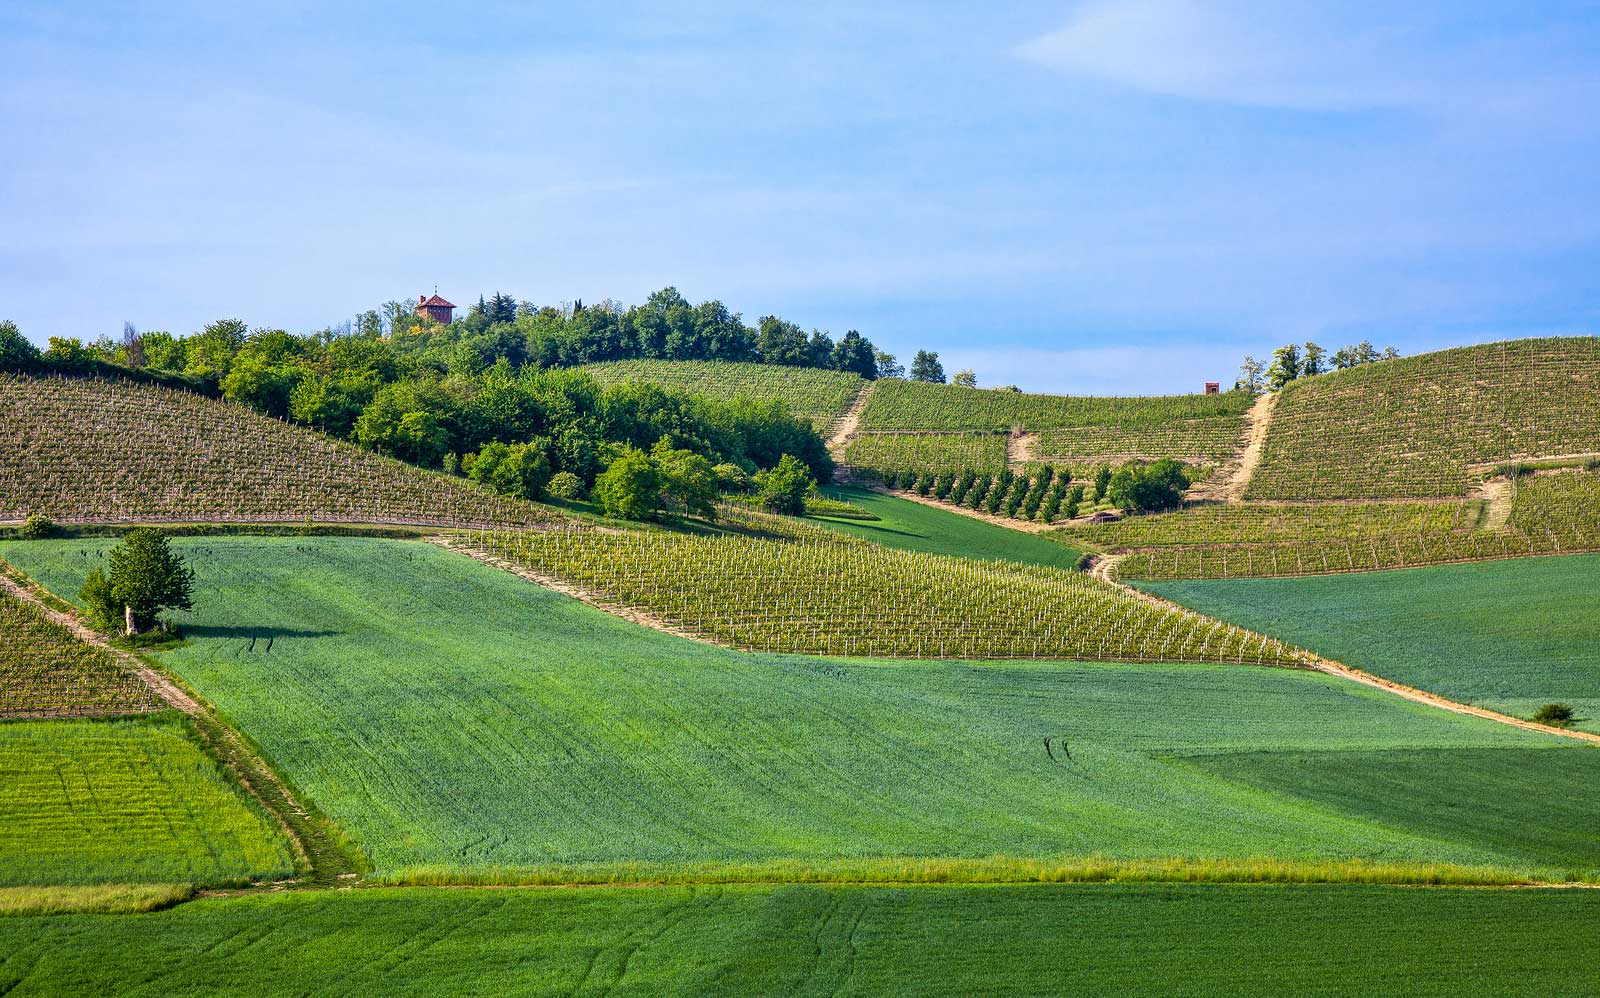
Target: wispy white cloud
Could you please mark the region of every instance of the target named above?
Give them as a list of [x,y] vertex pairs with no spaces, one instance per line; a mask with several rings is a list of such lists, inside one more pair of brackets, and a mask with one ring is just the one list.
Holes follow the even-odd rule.
[[1526,115],[1552,105],[1577,113],[1596,88],[1591,65],[1566,66],[1565,42],[1559,32],[1533,27],[1499,30],[1490,22],[1477,32],[1452,21],[1453,9],[1405,4],[1332,4],[1297,0],[1091,0],[1062,27],[1019,46],[1019,54],[1040,64],[1148,93],[1253,106],[1328,111],[1395,110],[1420,111],[1470,110],[1474,114]]

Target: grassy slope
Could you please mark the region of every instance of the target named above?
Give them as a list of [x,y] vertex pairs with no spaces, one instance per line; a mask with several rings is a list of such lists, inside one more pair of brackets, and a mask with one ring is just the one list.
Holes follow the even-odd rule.
[[217,884],[288,875],[292,866],[281,837],[260,814],[245,805],[212,762],[186,737],[183,719],[167,714],[140,720],[11,722],[0,727],[0,885],[165,882]]
[[561,518],[552,508],[493,495],[471,483],[389,459],[307,429],[264,416],[241,405],[216,401],[196,394],[129,382],[0,376],[0,427],[5,427],[5,446],[0,448],[0,521],[41,513],[59,521],[297,522],[302,520],[412,523],[442,525],[534,525]]
[[632,381],[653,382],[667,388],[727,401],[741,395],[762,400],[781,399],[795,415],[811,420],[821,430],[841,414],[865,382],[853,373],[767,364],[701,361],[630,360],[592,364],[582,368],[603,385]]
[[1103,885],[1083,886],[864,888],[814,886],[514,891],[389,890],[204,900],[150,915],[0,918],[0,986],[14,996],[74,993],[204,993],[571,994],[603,990],[619,994],[1217,995],[1581,995],[1600,989],[1600,895],[1591,892]]
[[[351,831],[383,874],[414,868],[644,864],[632,877],[735,862],[776,863],[786,874],[834,862],[900,856],[1329,857],[1498,864],[1507,853],[1330,812],[1327,806],[1236,784],[1182,763],[1181,755],[1227,752],[1554,746],[1556,740],[1424,708],[1317,674],[1243,667],[854,662],[736,654],[646,631],[456,555],[419,543],[342,539],[237,538],[176,541],[200,572],[189,644],[162,657],[235,719],[319,806]],[[60,591],[82,575],[91,541],[6,544],[0,553]],[[1051,762],[1041,743],[1046,734],[1070,746],[1074,762]]]
[[1255,628],[1356,667],[1460,700],[1524,717],[1551,700],[1569,703],[1577,710],[1584,730],[1600,731],[1600,583],[1600,556],[1577,555],[1456,565],[1332,577],[1149,583],[1143,587],[1200,611],[1243,626]]
[[1081,552],[1060,543],[870,489],[842,486],[827,488],[825,494],[854,502],[880,517],[877,522],[817,517],[811,518],[838,531],[871,540],[886,546],[907,550],[982,559],[1000,559],[1065,568],[1073,567],[1081,559]]
[[97,715],[140,712],[156,709],[161,703],[139,679],[126,669],[108,652],[78,639],[70,631],[45,617],[36,607],[0,590],[0,717]]

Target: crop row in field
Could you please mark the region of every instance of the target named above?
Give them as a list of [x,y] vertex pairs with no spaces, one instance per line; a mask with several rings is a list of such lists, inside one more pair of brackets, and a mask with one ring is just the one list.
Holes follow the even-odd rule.
[[1312,541],[1344,541],[1374,536],[1469,530],[1477,525],[1484,503],[1479,500],[1456,502],[1393,502],[1301,504],[1232,503],[1196,504],[1177,511],[1128,516],[1108,523],[1064,526],[1055,535],[1107,551],[1122,551],[1142,548],[1218,544],[1302,543]]
[[1225,661],[1291,665],[1300,660],[1296,651],[1275,641],[1148,602],[1083,573],[1004,562],[985,562],[883,548],[831,533],[785,540],[734,534],[695,537],[670,533],[484,532],[470,535],[475,546],[537,572],[572,583],[612,603],[645,611],[716,642],[745,650],[825,655],[928,658],[1047,658],[1129,661]]
[[223,884],[290,875],[293,868],[284,840],[267,818],[242,800],[217,767],[188,736],[186,719],[174,712],[137,719],[22,721],[0,724],[0,773],[5,777],[0,798],[0,885],[112,883],[170,883]]
[[1295,499],[1460,496],[1468,486],[1468,465],[1522,458],[1600,451],[1600,337],[1571,337],[1521,340],[1454,349],[1349,369],[1292,382],[1280,393],[1259,466],[1248,488],[1248,498]]
[[857,374],[813,368],[753,363],[714,361],[672,361],[637,359],[592,364],[583,368],[600,384],[609,385],[632,381],[654,383],[669,389],[728,402],[739,396],[758,400],[778,399],[786,403],[793,414],[810,420],[820,432],[841,415],[853,396],[867,383]]
[[466,481],[413,467],[257,413],[245,407],[179,391],[122,381],[0,376],[0,422],[8,437],[0,453],[0,521],[40,513],[58,521],[292,522],[304,520],[470,526],[535,526],[558,518],[554,511],[532,504],[495,496]]
[[134,713],[157,709],[161,704],[141,680],[104,649],[82,642],[64,627],[46,618],[37,608],[0,589],[0,718],[27,717],[60,717]]
[[158,915],[122,917],[69,916],[0,919],[0,946],[15,995],[142,992],[272,994],[575,994],[597,984],[625,994],[735,996],[812,993],[1029,996],[1230,995],[1242,998],[1314,993],[1329,998],[1383,994],[1431,998],[1570,995],[1594,990],[1600,947],[1598,892],[1330,887],[1103,884],[992,887],[778,886],[484,892],[418,889],[286,893],[201,901]]
[[[1600,549],[1600,473],[1574,470],[1518,479],[1510,523],[1505,528],[1488,530],[1453,529],[1440,523],[1415,523],[1402,530],[1384,531],[1381,524],[1352,524],[1348,536],[1330,532],[1314,539],[1257,544],[1241,542],[1184,544],[1175,540],[1167,547],[1135,551],[1118,564],[1117,573],[1126,578],[1157,580],[1311,575],[1398,568],[1523,556],[1582,552]],[[1474,503],[1467,503],[1456,508],[1467,511]],[[1073,539],[1086,540],[1073,531]]]
[[852,438],[845,452],[845,463],[852,468],[864,470],[880,476],[890,473],[932,471],[968,468],[997,473],[1007,466],[1007,441],[1004,434],[992,432],[962,433],[859,433]]
[[1019,426],[1031,431],[1072,427],[1154,427],[1173,424],[1194,428],[1201,422],[1218,421],[1231,427],[1235,439],[1241,430],[1243,416],[1255,400],[1248,392],[1203,395],[1120,397],[1053,396],[888,379],[878,381],[862,415],[861,428],[867,431],[948,431],[1007,430]]

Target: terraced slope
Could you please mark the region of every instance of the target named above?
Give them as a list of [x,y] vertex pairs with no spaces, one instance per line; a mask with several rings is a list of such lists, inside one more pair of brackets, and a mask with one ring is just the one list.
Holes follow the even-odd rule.
[[1353,368],[1290,383],[1280,394],[1259,467],[1246,494],[1251,499],[1321,499],[1460,496],[1467,492],[1470,466],[1521,458],[1600,452],[1600,337],[1522,339],[1461,348]]
[[294,522],[303,520],[477,526],[500,525],[537,526],[557,518],[548,508],[495,496],[469,483],[394,461],[238,406],[184,392],[114,380],[0,377],[0,424],[6,435],[0,450],[0,522],[40,512],[57,521]]
[[79,640],[64,627],[47,619],[33,606],[0,589],[0,718],[33,717],[60,717],[136,713],[157,709],[162,705],[151,691],[106,651]]
[[1177,458],[1199,465],[1218,465],[1233,456],[1242,434],[1244,416],[1255,399],[1247,393],[1116,398],[1041,395],[889,379],[878,382],[861,418],[861,434],[846,456],[851,465],[881,471],[928,470],[969,467],[985,471],[1005,464],[1009,457],[1002,434],[1016,430],[1024,434],[1012,443],[1009,460],[1012,465],[1037,462],[1073,469],[1075,476],[1100,463],[1118,464],[1133,459]]
[[652,382],[667,388],[726,401],[741,396],[763,400],[776,398],[785,402],[796,416],[809,419],[820,432],[840,416],[866,381],[853,373],[765,364],[710,361],[625,360],[588,365],[582,368],[603,385],[632,381]]

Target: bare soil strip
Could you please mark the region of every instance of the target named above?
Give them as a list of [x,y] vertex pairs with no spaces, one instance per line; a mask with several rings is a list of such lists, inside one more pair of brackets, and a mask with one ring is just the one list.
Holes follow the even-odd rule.
[[297,866],[305,871],[305,880],[311,885],[329,886],[341,879],[354,878],[359,861],[338,841],[338,831],[325,819],[312,814],[298,803],[276,772],[247,744],[239,732],[219,718],[216,711],[141,657],[112,645],[107,637],[87,625],[76,615],[57,610],[44,599],[36,583],[19,581],[7,572],[0,572],[0,587],[33,606],[52,621],[68,629],[77,638],[107,651],[167,704],[193,718],[196,736],[216,761],[233,775],[242,789],[274,819],[296,855]]
[[868,380],[853,398],[845,411],[831,427],[826,444],[835,461],[842,466],[844,462],[844,453],[849,443],[858,431],[859,424],[876,382]]
[[1508,479],[1494,479],[1484,483],[1480,493],[1486,501],[1486,512],[1478,529],[1487,531],[1498,530],[1508,525],[1513,508],[1515,493],[1515,482]]
[[1237,502],[1242,500],[1251,480],[1261,461],[1264,446],[1277,400],[1277,393],[1267,393],[1260,396],[1245,416],[1247,429],[1246,443],[1231,474],[1222,486],[1225,501]]
[[1007,459],[1008,466],[1019,467],[1034,461],[1038,435],[1016,427],[1011,430],[1006,439]]

